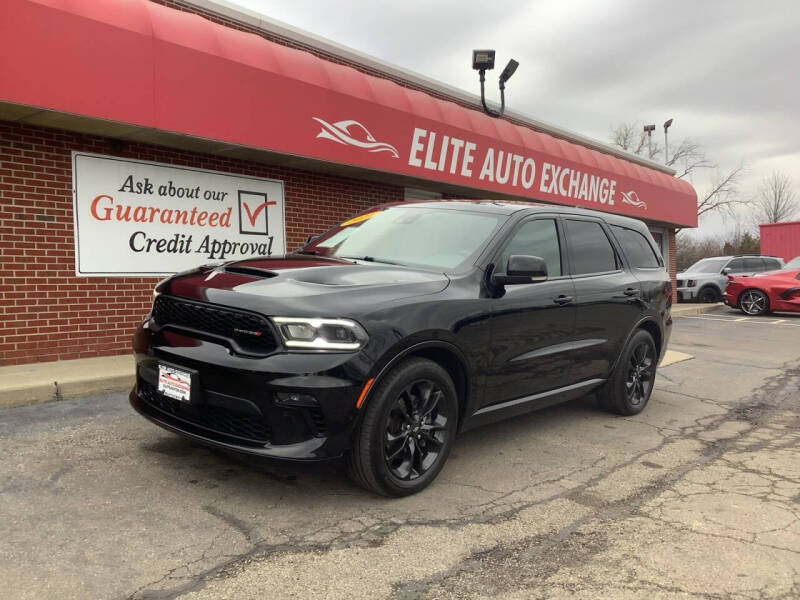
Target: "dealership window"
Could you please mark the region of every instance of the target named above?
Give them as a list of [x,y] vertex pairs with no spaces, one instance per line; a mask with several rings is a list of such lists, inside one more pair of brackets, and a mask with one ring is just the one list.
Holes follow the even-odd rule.
[[441,199],[442,193],[422,189],[405,187],[404,192],[404,201],[419,201]]
[[666,229],[656,228],[651,228],[650,232],[661,254],[665,268],[669,271],[669,243]]

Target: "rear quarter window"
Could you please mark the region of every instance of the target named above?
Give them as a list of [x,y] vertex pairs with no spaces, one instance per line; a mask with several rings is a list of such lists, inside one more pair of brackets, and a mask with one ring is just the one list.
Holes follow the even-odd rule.
[[615,236],[619,242],[626,257],[634,268],[657,268],[663,265],[661,258],[657,255],[652,246],[643,234],[634,230],[619,226],[612,226],[610,226]]

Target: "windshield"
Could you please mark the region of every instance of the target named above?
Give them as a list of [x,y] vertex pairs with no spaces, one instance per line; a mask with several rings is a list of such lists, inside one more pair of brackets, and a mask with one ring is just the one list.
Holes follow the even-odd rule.
[[800,269],[800,256],[797,256],[786,264],[784,268],[785,269],[791,270],[796,269]]
[[475,258],[480,250],[507,217],[500,215],[439,208],[393,206],[389,208],[355,217],[330,230],[303,248],[300,253],[312,254],[401,265],[412,265],[445,270],[454,270]]
[[729,260],[728,258],[710,258],[708,259],[703,259],[695,263],[684,272],[707,273],[719,273]]

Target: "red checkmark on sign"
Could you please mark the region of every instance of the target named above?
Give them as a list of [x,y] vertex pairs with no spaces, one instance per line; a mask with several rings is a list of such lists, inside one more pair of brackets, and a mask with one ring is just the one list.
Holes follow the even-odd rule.
[[263,203],[258,205],[252,213],[250,209],[246,202],[242,202],[242,206],[244,207],[247,217],[250,222],[250,225],[254,227],[257,219],[261,212],[266,209],[266,207],[271,205],[275,205],[278,203],[275,201],[266,201]]

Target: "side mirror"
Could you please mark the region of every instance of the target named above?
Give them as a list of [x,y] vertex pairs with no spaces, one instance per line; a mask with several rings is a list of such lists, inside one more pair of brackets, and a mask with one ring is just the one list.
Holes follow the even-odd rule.
[[522,255],[513,255],[509,257],[506,268],[506,273],[493,276],[494,282],[500,285],[515,284],[525,284],[543,281],[547,280],[548,276],[546,262],[541,258],[536,256]]
[[726,267],[722,269],[721,273],[724,275],[728,275],[733,270],[729,267]]

